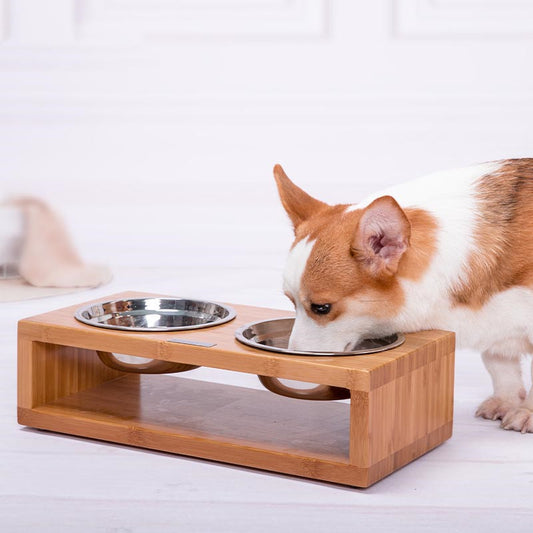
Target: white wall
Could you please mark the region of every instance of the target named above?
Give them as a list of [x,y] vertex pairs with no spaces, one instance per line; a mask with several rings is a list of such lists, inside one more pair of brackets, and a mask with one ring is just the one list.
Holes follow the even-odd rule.
[[[126,262],[149,266],[157,264],[201,264],[213,256],[228,266],[280,268],[291,234],[276,197],[271,168],[280,161],[292,178],[314,195],[332,202],[354,201],[375,188],[430,171],[489,159],[533,155],[533,3],[521,0],[0,0],[0,178],[3,191],[39,194],[54,203],[65,216],[84,255],[116,265]],[[131,235],[139,236],[133,247]]]

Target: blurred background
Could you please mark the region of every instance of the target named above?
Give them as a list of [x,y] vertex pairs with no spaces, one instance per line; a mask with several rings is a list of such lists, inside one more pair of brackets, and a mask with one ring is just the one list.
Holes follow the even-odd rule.
[[[2,249],[23,226],[20,214],[0,208],[0,453],[0,511],[6,532],[91,531],[219,531],[230,523],[233,531],[351,531],[355,523],[361,531],[531,531],[531,438],[497,429],[498,423],[473,418],[477,404],[491,392],[490,378],[477,354],[463,351],[456,358],[454,439],[365,492],[192,460],[19,429],[16,423],[16,340],[17,319],[131,290],[242,304],[292,309],[281,289],[282,270],[293,232],[278,199],[272,173],[274,163],[281,163],[290,177],[311,194],[330,203],[354,203],[375,190],[434,171],[503,158],[533,156],[533,0],[0,0],[0,199],[21,194],[40,197],[60,215],[84,261],[109,265],[115,278],[108,284],[80,293],[68,288],[45,293],[33,288],[26,302],[19,292],[9,300],[5,287],[19,280],[2,280]],[[262,387],[255,375],[201,367],[185,377],[253,388]]]
[[[62,214],[82,256],[92,262],[107,263],[127,288],[156,290],[170,274],[176,281],[176,294],[204,296],[245,303],[285,305],[279,276],[293,232],[279,204],[272,176],[273,164],[280,162],[290,177],[311,194],[331,203],[354,202],[373,190],[432,171],[500,158],[531,156],[533,108],[533,3],[524,0],[113,0],[0,0],[0,194],[31,194],[45,199]],[[268,303],[260,295],[267,291],[278,291]],[[188,286],[190,275],[206,280]]]

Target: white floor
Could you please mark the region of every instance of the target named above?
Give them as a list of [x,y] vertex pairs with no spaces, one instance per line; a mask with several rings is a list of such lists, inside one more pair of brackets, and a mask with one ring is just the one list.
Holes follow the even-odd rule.
[[[524,532],[533,530],[533,436],[500,430],[498,423],[474,418],[475,406],[490,393],[490,383],[477,353],[464,352],[457,353],[454,436],[445,444],[366,490],[361,490],[188,458],[49,433],[20,427],[16,420],[16,327],[17,319],[128,289],[211,298],[216,300],[267,306],[287,306],[280,292],[272,291],[281,273],[277,270],[223,269],[214,276],[214,269],[116,269],[114,282],[96,290],[0,306],[0,525],[2,532],[153,532],[165,531],[202,532],[369,531]],[[200,368],[193,377],[259,388],[255,377]]]

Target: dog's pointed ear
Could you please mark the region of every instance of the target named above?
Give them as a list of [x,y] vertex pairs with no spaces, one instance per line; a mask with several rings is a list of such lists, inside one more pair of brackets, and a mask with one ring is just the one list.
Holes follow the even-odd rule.
[[328,205],[312,197],[293,183],[288,177],[281,166],[282,165],[276,164],[273,170],[280,198],[283,206],[292,222],[295,230],[302,222],[308,219],[319,211]]
[[407,249],[409,245],[411,230],[411,225],[404,212],[392,196],[384,196],[377,199],[364,209],[357,227],[351,249],[353,255],[373,277],[383,279],[389,278],[397,272],[400,259]]

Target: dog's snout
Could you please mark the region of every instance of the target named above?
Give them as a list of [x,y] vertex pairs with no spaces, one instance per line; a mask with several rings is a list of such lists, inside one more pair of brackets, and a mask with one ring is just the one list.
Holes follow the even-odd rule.
[[301,339],[297,339],[295,335],[291,334],[288,344],[288,349],[294,351],[312,351],[311,347],[307,346],[307,343],[303,342],[302,344]]

